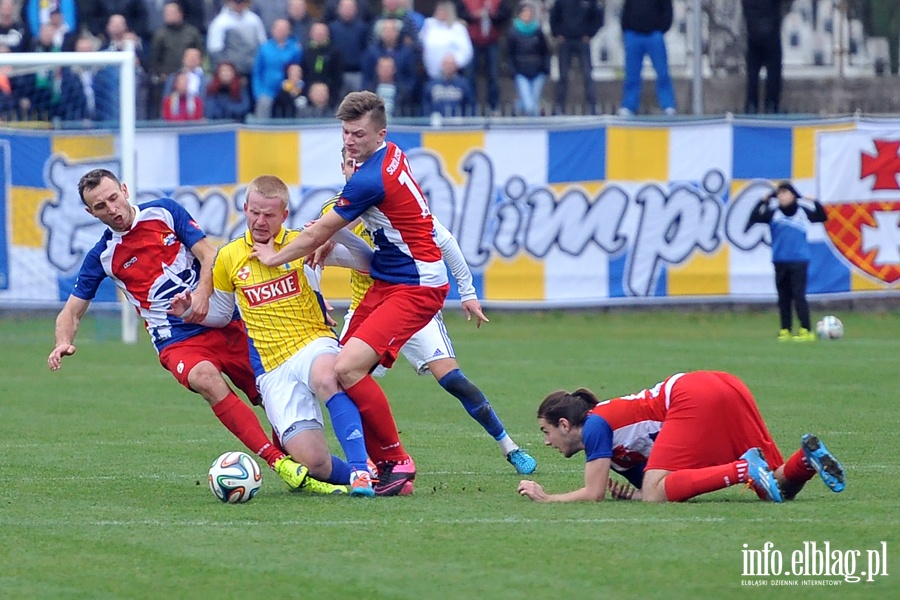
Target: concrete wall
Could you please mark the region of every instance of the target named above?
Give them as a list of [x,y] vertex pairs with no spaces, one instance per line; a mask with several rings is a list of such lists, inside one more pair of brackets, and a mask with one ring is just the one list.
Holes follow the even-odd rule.
[[[844,78],[786,79],[783,84],[782,112],[830,115],[853,113],[858,110],[868,114],[900,114],[900,76],[885,76],[884,77]],[[704,83],[704,114],[742,113],[745,101],[746,85],[743,74],[706,79]],[[614,114],[621,100],[622,80],[595,82],[600,111],[605,114]],[[583,87],[579,75],[573,71],[570,81],[567,111],[572,114],[585,114]],[[675,79],[676,92],[679,114],[692,113],[692,81],[688,79]],[[655,96],[654,81],[644,81],[641,113],[656,114],[660,112]],[[502,102],[510,107],[515,101],[516,95],[513,82],[503,77],[502,88]],[[554,97],[554,82],[548,81],[543,94],[545,103],[551,104]],[[483,97],[484,92],[482,83],[479,88]]]

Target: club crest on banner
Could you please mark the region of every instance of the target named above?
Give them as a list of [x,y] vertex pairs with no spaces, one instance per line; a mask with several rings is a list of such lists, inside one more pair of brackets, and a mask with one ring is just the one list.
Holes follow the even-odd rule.
[[817,172],[819,195],[828,215],[825,226],[829,239],[835,248],[853,267],[869,276],[890,284],[896,283],[900,278],[900,169],[900,132],[855,130],[843,132],[820,132]]

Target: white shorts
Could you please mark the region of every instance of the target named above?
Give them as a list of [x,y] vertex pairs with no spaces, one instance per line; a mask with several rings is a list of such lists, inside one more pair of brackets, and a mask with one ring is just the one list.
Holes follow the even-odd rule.
[[[455,353],[448,333],[444,323],[440,310],[429,322],[428,324],[410,338],[406,344],[401,348],[401,353],[416,370],[419,375],[423,375],[429,372],[428,363],[441,359],[450,358],[455,358]],[[350,309],[345,316],[343,328],[341,334],[342,340],[354,312]],[[373,376],[381,376],[387,371],[379,365],[373,372]]]
[[310,372],[315,359],[323,354],[338,354],[340,347],[337,340],[325,337],[314,340],[273,370],[257,377],[257,385],[263,399],[263,404],[267,417],[282,445],[292,437],[301,431],[309,429],[324,429],[324,421],[321,406],[310,385]]

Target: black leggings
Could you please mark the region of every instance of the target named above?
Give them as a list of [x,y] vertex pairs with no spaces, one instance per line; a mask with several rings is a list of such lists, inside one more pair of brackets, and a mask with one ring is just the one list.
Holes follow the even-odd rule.
[[782,329],[792,329],[792,303],[796,310],[801,328],[811,329],[809,306],[806,297],[808,262],[783,262],[774,264],[775,270],[775,281],[778,297],[778,304]]

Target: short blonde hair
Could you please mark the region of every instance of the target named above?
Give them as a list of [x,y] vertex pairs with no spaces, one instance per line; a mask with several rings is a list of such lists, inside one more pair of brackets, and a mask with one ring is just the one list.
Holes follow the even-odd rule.
[[289,191],[287,185],[279,177],[272,175],[263,175],[257,177],[251,181],[246,190],[248,199],[251,192],[255,192],[266,198],[278,198],[286,209],[289,202]]

